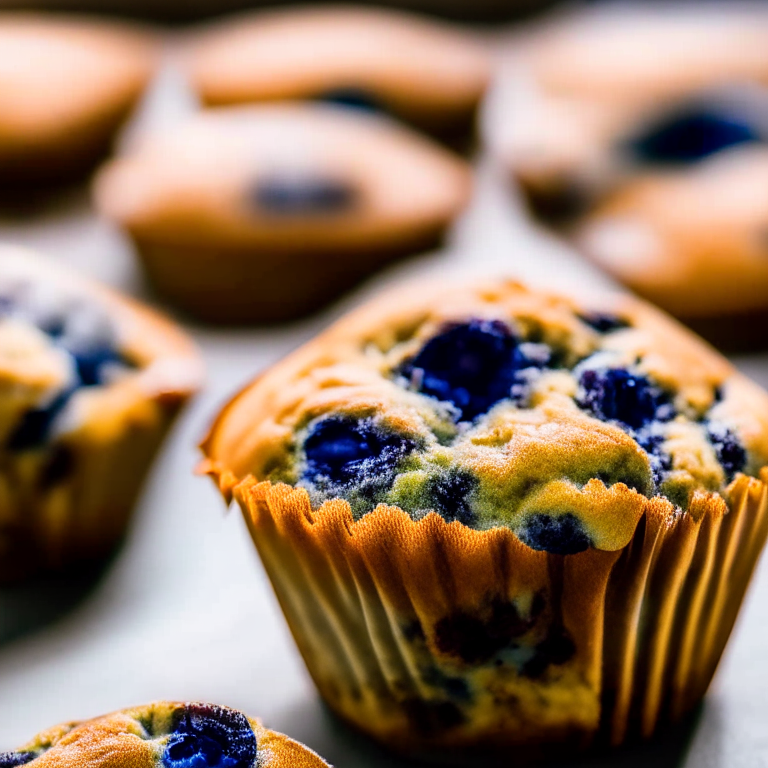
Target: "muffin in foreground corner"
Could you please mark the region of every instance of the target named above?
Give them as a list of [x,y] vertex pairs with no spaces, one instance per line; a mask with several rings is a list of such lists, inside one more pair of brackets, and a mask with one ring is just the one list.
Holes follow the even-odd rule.
[[37,570],[53,570],[99,562],[111,553],[124,534],[133,503],[155,453],[178,411],[201,384],[202,364],[194,345],[180,329],[150,310],[107,289],[80,278],[53,263],[22,250],[0,246],[0,582],[18,580]]
[[270,730],[236,710],[212,704],[195,702],[156,702],[151,704],[124,710],[83,722],[69,722],[40,733],[29,743],[15,751],[0,753],[0,768],[14,768],[25,765],[35,768],[224,768],[328,768],[328,764],[304,746],[279,733]]
[[0,192],[18,194],[20,188],[68,182],[90,170],[109,149],[116,133],[141,95],[153,72],[156,62],[155,42],[151,34],[127,25],[82,18],[39,14],[1,13],[0,22]]
[[516,757],[537,757],[650,735],[663,723],[678,721],[701,700],[713,676],[768,530],[768,394],[735,371],[727,361],[665,315],[636,300],[570,301],[502,281],[471,287],[412,286],[356,311],[250,384],[223,409],[202,446],[206,458],[200,468],[214,478],[226,499],[237,499],[303,657],[324,699],[342,718],[395,750],[433,756],[514,749]]
[[392,10],[339,6],[320,8],[293,8],[236,16],[201,33],[189,48],[188,67],[192,83],[205,104],[212,106],[299,99],[325,101],[365,110],[386,112],[453,145],[466,146],[473,135],[478,108],[491,76],[491,59],[486,42],[476,35],[436,20]]
[[389,262],[439,245],[452,221],[467,204],[471,189],[471,171],[463,160],[416,133],[382,117],[354,113],[328,105],[284,104],[210,110],[194,117],[176,129],[149,139],[135,152],[108,164],[96,181],[95,194],[99,210],[129,233],[149,276],[159,291],[192,315],[208,321],[241,323],[286,320],[313,312]]

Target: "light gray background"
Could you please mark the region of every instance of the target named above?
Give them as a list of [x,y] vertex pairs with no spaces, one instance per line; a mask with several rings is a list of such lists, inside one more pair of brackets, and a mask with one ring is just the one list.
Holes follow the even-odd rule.
[[[191,326],[205,356],[209,373],[207,388],[180,420],[147,483],[126,545],[102,579],[91,584],[59,579],[41,585],[0,592],[0,750],[19,745],[44,728],[66,719],[85,718],[123,707],[162,698],[211,700],[237,707],[310,745],[339,768],[404,766],[344,729],[325,712],[303,667],[238,512],[225,513],[223,503],[209,480],[193,477],[197,443],[218,406],[244,382],[313,335],[342,312],[385,284],[407,277],[441,275],[462,271],[504,273],[568,290],[605,286],[607,282],[568,250],[527,223],[504,180],[488,161],[481,161],[473,206],[453,230],[447,249],[399,264],[322,314],[307,321],[267,330],[217,330]],[[757,768],[768,765],[768,668],[766,636],[768,625],[768,564],[764,562],[754,582],[731,643],[695,729],[680,729],[666,741],[589,761],[588,765],[710,768]],[[32,219],[0,218],[0,239],[36,247],[92,275],[152,302],[126,242],[90,211],[86,191],[76,193]],[[167,68],[148,99],[137,126],[173,122],[193,106],[173,68]],[[747,373],[768,386],[768,355],[743,357],[734,361]]]

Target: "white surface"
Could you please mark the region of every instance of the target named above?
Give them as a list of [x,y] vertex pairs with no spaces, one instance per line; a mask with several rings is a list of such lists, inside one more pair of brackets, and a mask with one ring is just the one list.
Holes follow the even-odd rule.
[[[159,698],[212,700],[239,708],[309,744],[339,768],[402,766],[338,725],[322,707],[299,658],[238,512],[225,515],[222,502],[209,480],[193,477],[197,443],[218,406],[250,377],[311,336],[342,311],[375,289],[371,282],[354,295],[309,321],[268,330],[229,331],[193,328],[209,367],[209,386],[178,423],[145,488],[127,544],[105,576],[65,615],[0,646],[0,750],[20,745],[38,731],[60,721],[86,717]],[[768,566],[763,562],[686,757],[684,732],[670,742],[591,761],[588,765],[683,765],[698,768],[757,768],[768,765],[768,665],[764,651],[768,621]],[[552,240],[537,233],[524,222],[502,180],[483,167],[473,208],[457,227],[448,250],[410,261],[371,281],[377,286],[409,275],[443,275],[454,270],[504,272],[567,289],[605,285],[603,279]],[[0,239],[31,245],[136,295],[147,297],[127,243],[90,213],[84,194],[30,220],[0,219]],[[39,591],[0,592],[0,627],[27,613],[45,613]],[[150,119],[167,121],[188,107],[170,77],[150,101]],[[768,355],[739,359],[747,373],[768,385]],[[48,601],[61,600],[74,586],[66,582],[48,586]]]

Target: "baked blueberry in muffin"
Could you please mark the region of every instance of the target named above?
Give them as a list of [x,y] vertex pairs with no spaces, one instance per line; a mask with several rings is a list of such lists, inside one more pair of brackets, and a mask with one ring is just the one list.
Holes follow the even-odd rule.
[[281,734],[266,729],[258,722],[233,709],[208,703],[157,702],[145,706],[128,709],[80,723],[68,723],[41,733],[26,746],[17,751],[0,753],[0,767],[9,768],[29,764],[44,766],[54,763],[65,768],[95,768],[107,765],[117,768],[260,768],[321,768],[328,765],[311,751]]
[[652,733],[660,723],[679,718],[701,698],[713,674],[768,528],[768,396],[702,342],[656,310],[635,300],[573,301],[500,281],[475,287],[403,288],[353,313],[249,385],[222,410],[204,444],[204,469],[242,510],[303,656],[324,698],[341,716],[395,749],[432,755],[467,748],[472,759],[488,750],[513,748],[529,757]]
[[0,488],[0,579],[15,579],[39,568],[56,568],[99,560],[109,553],[123,534],[132,503],[153,454],[177,412],[199,385],[200,362],[190,341],[166,320],[22,250],[0,248]]
[[715,154],[741,145],[765,141],[766,135],[750,119],[748,115],[740,115],[737,109],[704,103],[664,114],[629,141],[627,149],[633,154],[638,162],[652,164],[684,165],[699,162]]

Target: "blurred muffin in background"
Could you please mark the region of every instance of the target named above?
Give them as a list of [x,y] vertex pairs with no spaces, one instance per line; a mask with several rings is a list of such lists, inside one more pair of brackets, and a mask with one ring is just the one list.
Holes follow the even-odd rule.
[[0,192],[16,192],[21,187],[32,187],[69,182],[88,172],[109,150],[117,132],[141,95],[153,72],[156,60],[155,39],[149,32],[122,24],[78,18],[43,15],[2,13],[0,17]]
[[474,132],[477,109],[489,81],[491,64],[487,45],[476,34],[403,12],[350,6],[289,8],[235,17],[200,34],[189,55],[189,72],[194,86],[206,104],[215,106],[239,103],[301,99],[317,99],[386,112],[453,145],[464,145]]
[[17,581],[39,570],[55,570],[101,562],[123,537],[134,501],[156,451],[178,411],[201,384],[201,362],[191,341],[175,326],[152,311],[21,249],[0,245],[0,582]]
[[546,219],[567,218],[579,213],[628,177],[641,171],[690,167],[738,144],[764,138],[767,125],[765,86],[768,80],[768,12],[753,9],[690,5],[652,8],[625,7],[595,10],[555,21],[519,37],[520,51],[510,60],[495,122],[487,127],[492,150],[519,183],[534,212]]
[[768,11],[759,8],[687,7],[593,12],[542,30],[519,60],[508,121],[500,120],[491,139],[536,214],[551,223],[561,224],[580,250],[623,283],[671,313],[720,346],[742,348],[768,343],[768,198],[765,181],[768,168]]
[[612,194],[576,228],[574,240],[581,251],[631,289],[681,318],[685,323],[717,345],[733,351],[768,345],[768,146],[756,145],[733,151],[684,172],[645,173]]
[[420,135],[385,118],[321,104],[282,104],[215,109],[198,115],[174,130],[148,138],[135,152],[110,163],[97,178],[94,197],[101,212],[131,235],[149,276],[160,292],[195,317],[214,322],[253,322],[286,320],[315,310],[391,260],[438,245],[450,223],[467,203],[471,189],[471,172],[466,162]]
[[67,722],[42,732],[18,750],[0,753],[0,767],[9,768],[25,765],[35,768],[54,766],[61,768],[209,768],[329,768],[327,763],[303,745],[281,734],[266,728],[257,720],[251,719],[235,709],[208,703],[159,701],[150,704],[123,710],[82,722]]

